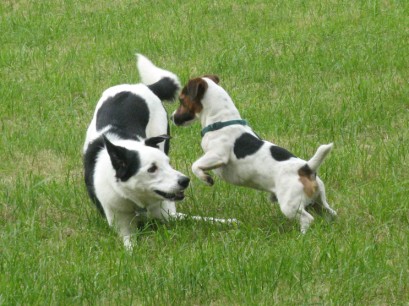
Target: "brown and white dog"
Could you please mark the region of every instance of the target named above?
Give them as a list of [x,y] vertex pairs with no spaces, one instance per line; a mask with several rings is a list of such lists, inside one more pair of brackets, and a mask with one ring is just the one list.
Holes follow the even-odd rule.
[[197,177],[209,185],[213,185],[214,181],[207,171],[213,170],[219,177],[228,182],[236,185],[249,187],[268,192],[272,194],[272,200],[278,200],[282,212],[290,219],[296,218],[300,220],[302,234],[306,232],[313,220],[311,214],[306,211],[306,207],[314,202],[322,205],[332,216],[336,216],[336,212],[330,207],[326,199],[324,183],[316,174],[319,167],[332,148],[333,144],[321,145],[313,157],[307,161],[298,158],[285,149],[259,138],[241,117],[231,98],[223,88],[218,85],[220,79],[213,75],[191,79],[182,90],[179,97],[180,105],[172,116],[173,122],[179,126],[188,125],[197,119],[201,121],[202,131],[202,140],[201,145],[205,154],[192,164],[192,171]]

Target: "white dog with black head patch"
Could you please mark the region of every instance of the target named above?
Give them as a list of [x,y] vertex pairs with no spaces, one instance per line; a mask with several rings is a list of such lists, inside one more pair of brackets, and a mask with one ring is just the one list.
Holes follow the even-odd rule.
[[214,181],[207,171],[213,170],[221,179],[233,184],[253,188],[271,193],[273,200],[278,200],[282,212],[290,219],[298,218],[301,225],[301,232],[305,233],[313,220],[311,214],[304,209],[313,202],[320,204],[333,216],[337,214],[327,203],[324,184],[316,174],[319,167],[332,148],[333,144],[321,145],[313,157],[308,162],[298,158],[285,149],[259,138],[241,117],[231,98],[223,88],[218,85],[219,77],[212,75],[202,77],[191,79],[180,93],[180,107],[172,114],[172,119],[175,124],[181,126],[187,125],[198,119],[202,126],[202,140],[201,145],[205,154],[192,164],[192,171],[197,177],[209,185],[213,185]]
[[[132,248],[131,235],[136,229],[140,221],[150,218],[166,221],[172,218],[184,218],[185,214],[177,213],[174,201],[178,201],[184,199],[184,190],[189,186],[189,178],[171,167],[167,154],[169,150],[169,128],[166,111],[162,104],[162,100],[173,100],[180,88],[180,84],[177,76],[170,72],[157,67],[144,56],[138,54],[138,69],[143,83],[118,85],[105,90],[97,105],[93,118],[86,134],[86,138],[83,149],[84,159],[84,174],[86,186],[90,197],[94,202],[101,214],[105,216],[110,226],[115,226],[123,239],[126,248]],[[197,219],[223,222],[226,220],[201,217],[191,217]]]

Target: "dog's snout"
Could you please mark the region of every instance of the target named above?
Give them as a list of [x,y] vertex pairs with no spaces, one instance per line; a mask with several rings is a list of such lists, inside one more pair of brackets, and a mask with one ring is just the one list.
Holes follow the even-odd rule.
[[184,177],[180,177],[178,180],[178,183],[181,187],[186,188],[188,187],[190,180],[190,178],[183,176]]

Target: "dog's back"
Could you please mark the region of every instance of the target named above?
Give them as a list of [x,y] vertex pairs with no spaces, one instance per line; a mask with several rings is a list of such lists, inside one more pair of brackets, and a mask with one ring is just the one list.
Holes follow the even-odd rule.
[[[142,140],[151,137],[168,133],[167,113],[160,100],[145,84],[127,84],[112,87],[105,91],[100,99],[95,112],[93,120],[87,132],[87,138],[84,145],[84,151],[89,143],[103,134],[108,132],[116,134],[119,138],[123,139]],[[165,152],[169,151],[167,145]]]

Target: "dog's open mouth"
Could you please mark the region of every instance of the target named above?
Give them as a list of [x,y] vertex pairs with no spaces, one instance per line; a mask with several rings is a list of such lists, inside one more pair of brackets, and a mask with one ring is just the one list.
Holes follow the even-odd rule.
[[155,190],[155,194],[156,193],[162,197],[169,200],[175,201],[179,201],[184,199],[184,193],[183,191],[179,191],[174,193],[168,193],[157,190]]

